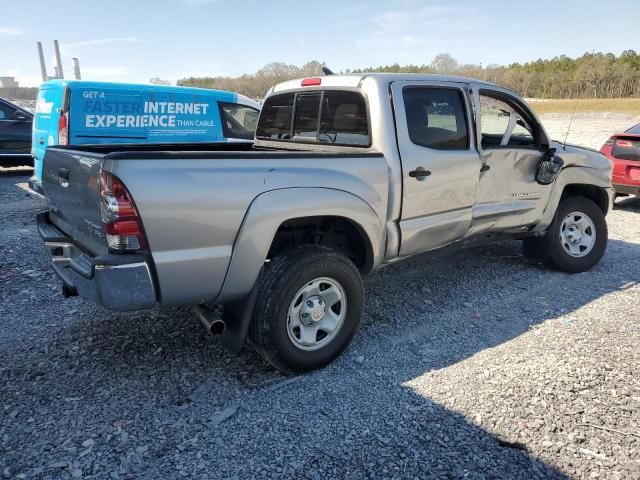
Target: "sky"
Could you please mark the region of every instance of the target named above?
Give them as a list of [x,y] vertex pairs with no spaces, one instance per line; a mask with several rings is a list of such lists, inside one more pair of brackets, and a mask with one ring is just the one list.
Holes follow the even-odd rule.
[[312,60],[324,61],[333,71],[389,64],[429,64],[437,53],[449,53],[460,62],[486,65],[523,62],[565,54],[574,57],[593,51],[619,53],[627,49],[640,50],[640,0],[548,0],[526,1],[470,0],[297,0],[101,0],[0,0],[0,76],[17,76],[22,86],[37,86],[41,80],[36,43],[42,40],[49,74],[53,74],[53,39],[60,40],[65,77],[72,78],[72,57],[79,57],[84,79],[111,81],[146,82],[153,76],[174,82],[179,78],[194,76],[237,75],[254,72],[268,63],[278,61],[300,65]]

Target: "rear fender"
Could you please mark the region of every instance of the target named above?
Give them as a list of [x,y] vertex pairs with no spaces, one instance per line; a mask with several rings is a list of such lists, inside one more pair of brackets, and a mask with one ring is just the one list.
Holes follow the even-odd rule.
[[271,244],[280,225],[287,220],[313,216],[334,216],[343,217],[356,223],[366,235],[373,252],[373,269],[380,264],[384,256],[383,225],[371,206],[359,197],[345,191],[326,188],[288,188],[265,192],[254,199],[245,217],[235,242],[230,263],[222,289],[215,303],[223,304],[236,301],[248,295],[252,289],[266,260]]

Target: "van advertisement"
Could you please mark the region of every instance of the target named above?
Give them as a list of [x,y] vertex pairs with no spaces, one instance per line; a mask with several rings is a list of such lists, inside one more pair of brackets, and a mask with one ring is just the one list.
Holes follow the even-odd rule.
[[[222,141],[222,131],[220,125],[220,118],[216,99],[197,94],[133,90],[129,91],[120,89],[113,91],[106,89],[75,89],[72,94],[71,134],[78,137],[104,138],[145,139],[151,142],[192,141]],[[82,109],[82,116],[76,109]]]

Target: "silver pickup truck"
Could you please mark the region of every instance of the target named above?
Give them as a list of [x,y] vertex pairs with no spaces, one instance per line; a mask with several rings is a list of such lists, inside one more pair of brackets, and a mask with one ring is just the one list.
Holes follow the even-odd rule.
[[230,348],[238,350],[248,341],[272,366],[287,372],[307,371],[328,364],[345,349],[359,326],[364,304],[363,275],[386,264],[453,243],[522,239],[525,256],[566,272],[582,272],[597,264],[607,247],[606,215],[612,206],[611,163],[597,151],[552,142],[535,114],[518,95],[494,85],[466,78],[431,75],[365,74],[311,78],[282,83],[271,89],[262,109],[253,145],[108,145],[49,147],[45,155],[43,188],[51,208],[38,216],[39,229],[67,295],[81,295],[113,310],[135,310],[159,306],[193,305],[204,324]]

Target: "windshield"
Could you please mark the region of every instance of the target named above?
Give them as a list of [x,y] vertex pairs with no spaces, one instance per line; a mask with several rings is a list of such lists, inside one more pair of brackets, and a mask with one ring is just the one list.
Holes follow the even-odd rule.
[[634,134],[639,134],[640,136],[640,124],[638,124],[628,129],[625,133]]

